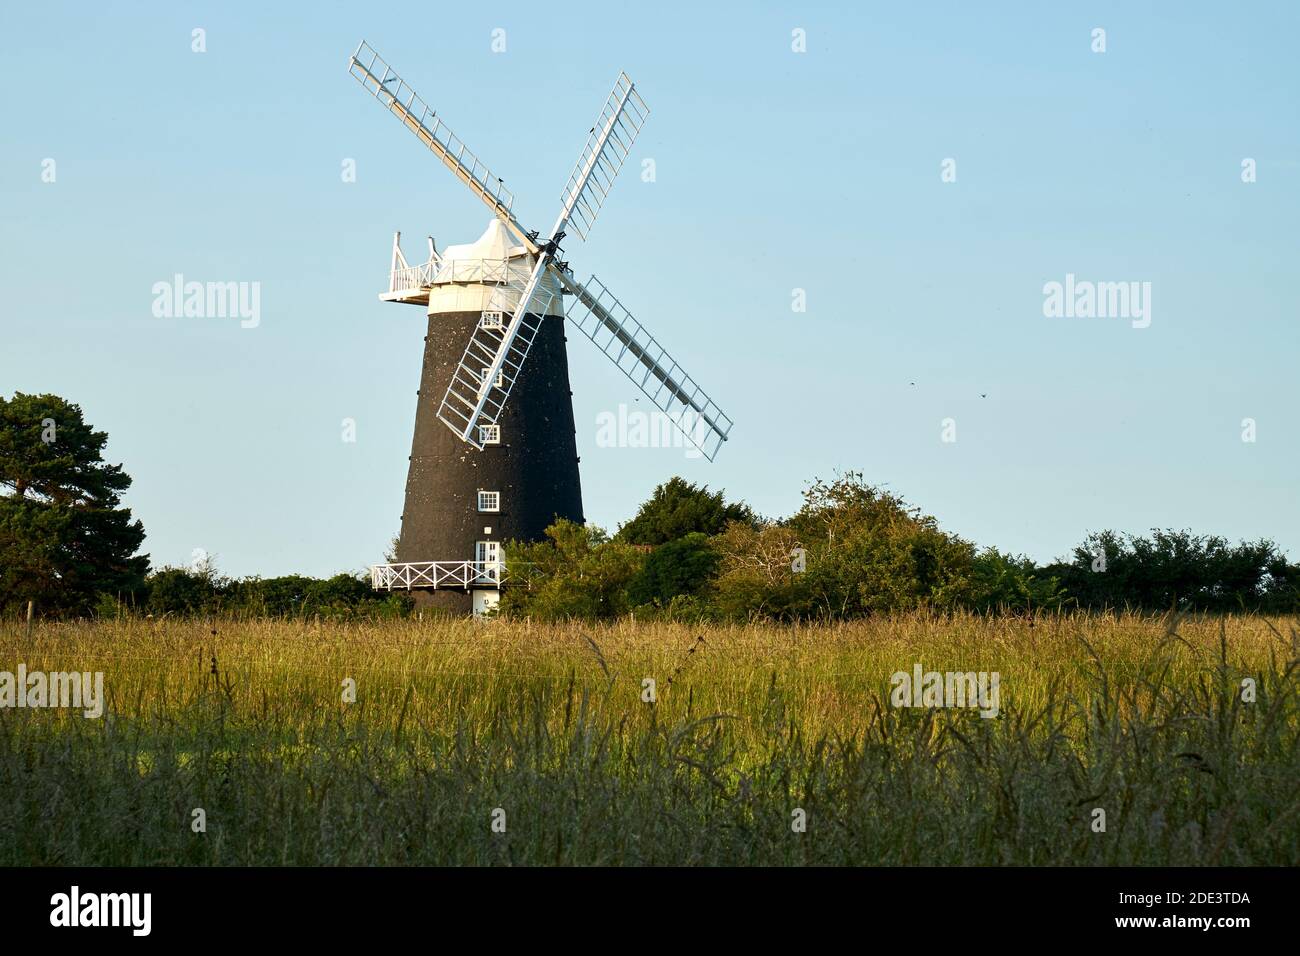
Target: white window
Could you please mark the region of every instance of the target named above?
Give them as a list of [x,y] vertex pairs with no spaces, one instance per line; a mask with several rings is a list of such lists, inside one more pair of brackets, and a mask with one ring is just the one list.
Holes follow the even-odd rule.
[[480,437],[480,444],[486,445],[500,443],[500,426],[495,423],[490,425],[479,425]]
[[501,330],[505,328],[503,314],[501,311],[483,311],[479,323],[479,327],[483,329],[497,330]]
[[496,491],[486,491],[480,490],[478,493],[478,512],[499,512],[500,494]]
[[[495,387],[500,389],[504,387],[504,370],[500,370],[497,375],[495,382]],[[480,377],[480,383],[487,383],[490,370],[490,367],[482,367]]]

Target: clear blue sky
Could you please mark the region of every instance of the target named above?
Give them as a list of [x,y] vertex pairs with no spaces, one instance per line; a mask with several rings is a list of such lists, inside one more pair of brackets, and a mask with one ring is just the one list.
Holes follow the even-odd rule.
[[[1269,536],[1300,556],[1300,392],[1296,271],[1300,198],[1300,7],[1294,4],[958,3],[919,4],[325,4],[282,10],[266,4],[6,4],[0,14],[0,277],[0,393],[52,391],[79,403],[136,482],[126,499],[145,524],[154,565],[185,562],[201,547],[232,575],[352,570],[378,559],[399,525],[424,333],[419,309],[382,303],[392,231],[402,229],[413,259],[427,233],[444,244],[477,238],[487,219],[477,201],[347,75],[347,56],[366,37],[515,191],[522,220],[548,229],[569,169],[619,68],[631,73],[653,113],[589,243],[566,243],[578,276],[597,273],[736,420],[732,438],[713,465],[673,449],[596,448],[596,417],[637,393],[586,340],[569,337],[587,517],[611,529],[672,474],[724,488],[770,516],[791,513],[807,480],[854,468],[935,514],[946,529],[1042,560],[1064,554],[1090,530],[1185,527],[1235,538]],[[1068,274],[1097,281],[1151,281],[1153,322],[1043,317],[1043,285]],[[261,321],[154,318],[152,285],[177,273],[196,280],[261,282]],[[640,181],[640,159],[656,160],[657,182]],[[940,442],[942,419],[957,421],[957,443]],[[791,52],[792,29],[807,30],[807,53]],[[193,28],[206,29],[207,53],[191,52]],[[940,163],[955,158],[957,182],[941,183]],[[491,53],[492,29],[506,30],[507,52]],[[791,312],[792,289],[806,289],[807,312]],[[1093,27],[1106,29],[1106,53],[1091,52]],[[1258,182],[1241,183],[1245,157],[1256,159]],[[1245,417],[1257,420],[1257,442],[1240,441]],[[356,444],[340,441],[346,417],[357,420]],[[357,182],[341,181],[343,159],[356,159]],[[56,182],[41,182],[43,159],[56,160]]]

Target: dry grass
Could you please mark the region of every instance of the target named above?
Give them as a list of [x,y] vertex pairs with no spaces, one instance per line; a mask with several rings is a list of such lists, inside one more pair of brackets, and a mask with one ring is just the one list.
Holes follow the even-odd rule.
[[[454,621],[340,625],[285,622],[128,621],[0,629],[0,669],[104,671],[108,716],[95,722],[60,711],[0,710],[0,863],[773,863],[992,863],[1279,864],[1300,858],[1300,719],[1295,622],[1254,617],[1169,620],[1135,616],[990,620],[917,614],[827,627],[697,627],[628,621],[606,626]],[[919,662],[926,670],[997,671],[1001,676],[1001,716],[987,721],[968,711],[890,708],[889,675]],[[1239,687],[1246,676],[1258,682],[1257,701],[1243,703]],[[207,833],[190,832],[194,807],[207,811]],[[807,833],[791,831],[794,808],[807,811]],[[1106,833],[1090,829],[1096,806],[1107,811]],[[646,677],[657,682],[657,704],[641,700]],[[505,810],[506,833],[488,827],[495,808]],[[344,678],[356,680],[357,702],[342,701]]]

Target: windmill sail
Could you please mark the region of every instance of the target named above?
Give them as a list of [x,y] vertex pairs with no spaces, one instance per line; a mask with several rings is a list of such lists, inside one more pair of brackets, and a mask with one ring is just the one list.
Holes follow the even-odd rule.
[[649,113],[648,108],[635,89],[635,85],[625,73],[620,73],[615,85],[590,132],[586,144],[575,165],[562,196],[562,206],[568,213],[569,223],[584,242],[611,187]]
[[566,314],[568,323],[578,328],[662,411],[667,414],[690,441],[711,461],[727,438],[733,422],[711,399],[595,276],[582,285],[556,269],[555,273],[576,301]]
[[[588,230],[649,111],[626,74],[621,72],[571,175],[562,208],[545,246],[539,251],[527,283],[515,292],[511,321],[503,331],[476,330],[444,396],[438,417],[464,440],[478,446],[480,426],[496,423],[553,297],[554,277],[564,273],[552,265],[558,243],[570,223]],[[489,356],[488,349],[494,342],[496,350]]]
[[379,55],[368,43],[362,41],[350,60],[349,72],[436,155],[499,217],[506,223],[517,237],[532,249],[537,248],[512,212],[513,197],[500,178],[495,176]]

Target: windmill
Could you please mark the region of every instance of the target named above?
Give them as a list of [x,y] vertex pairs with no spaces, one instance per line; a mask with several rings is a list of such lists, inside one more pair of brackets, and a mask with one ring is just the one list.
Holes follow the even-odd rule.
[[640,389],[710,461],[727,438],[732,422],[595,275],[580,284],[562,255],[561,243],[571,232],[585,240],[649,112],[631,80],[622,72],[591,130],[561,196],[561,209],[548,235],[524,229],[513,211],[513,194],[364,40],[349,60],[349,72],[490,209],[494,217],[478,241],[439,250],[431,237],[428,262],[410,266],[401,249],[399,233],[394,237],[389,287],[380,299],[424,306],[429,320],[402,524],[394,562],[371,568],[375,588],[421,589],[425,602],[479,613],[495,605],[506,577],[500,544],[509,539],[538,540],[556,516],[583,522],[565,333],[566,325],[578,329]]

